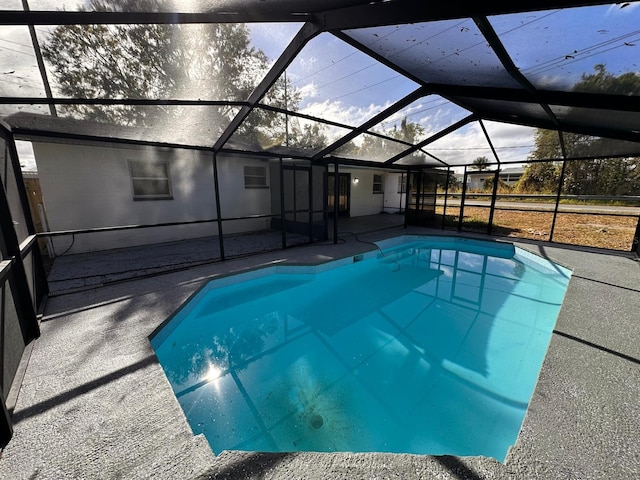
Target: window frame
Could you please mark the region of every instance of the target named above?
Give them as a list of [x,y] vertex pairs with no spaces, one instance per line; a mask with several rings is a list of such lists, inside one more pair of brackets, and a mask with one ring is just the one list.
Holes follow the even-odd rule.
[[[243,165],[243,180],[245,189],[268,189],[269,187],[267,166],[261,165]],[[261,169],[264,173],[264,175],[247,174],[247,169]],[[247,178],[256,179],[264,179],[264,183],[258,184],[247,184]]]
[[[155,160],[151,161],[143,160],[133,160],[129,159],[128,162],[129,174],[131,181],[133,200],[169,200],[173,199],[170,168],[169,162],[165,160]],[[136,181],[143,181],[146,180],[161,180],[167,182],[167,193],[158,193],[144,194],[136,193]],[[158,176],[134,176],[133,164],[140,164],[145,166],[152,165],[163,165],[166,175],[162,177]]]
[[405,194],[406,192],[406,178],[403,174],[398,177],[398,194]]
[[[372,190],[372,194],[376,194],[375,195],[384,193],[384,178],[383,174],[373,174]],[[376,181],[376,177],[378,177],[381,179],[378,181]],[[375,189],[378,185],[379,190]]]

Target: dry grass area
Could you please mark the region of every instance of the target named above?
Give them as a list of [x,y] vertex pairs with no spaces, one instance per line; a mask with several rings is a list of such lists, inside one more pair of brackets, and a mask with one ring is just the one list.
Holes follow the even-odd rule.
[[[588,246],[623,251],[630,251],[633,243],[633,239],[638,221],[638,217],[625,217],[609,215],[579,214],[572,214],[562,213],[557,216],[553,238],[553,242],[584,246]],[[494,214],[492,233],[496,235],[543,240],[549,240],[553,217],[553,213],[502,210],[496,210]],[[486,233],[488,224],[489,208],[482,208],[466,207],[464,211],[463,231],[474,231]],[[458,224],[457,210],[448,208],[446,223],[449,228],[456,228]],[[442,215],[442,208],[437,208],[437,213]]]

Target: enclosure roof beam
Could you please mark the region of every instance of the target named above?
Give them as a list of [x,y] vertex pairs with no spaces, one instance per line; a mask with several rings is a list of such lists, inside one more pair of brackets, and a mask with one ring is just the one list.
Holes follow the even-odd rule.
[[551,130],[560,130],[567,132],[585,135],[590,135],[613,139],[639,143],[638,147],[640,152],[640,130],[631,131],[601,126],[585,125],[581,123],[574,123],[563,119],[558,126],[549,121],[525,117],[514,117],[508,114],[503,115],[492,112],[478,112],[478,116],[485,120],[500,122],[510,124],[527,126]]
[[12,133],[16,139],[21,139],[29,141],[36,141],[40,139],[50,139],[54,141],[62,138],[79,142],[94,142],[115,144],[136,145],[156,147],[206,151],[211,151],[211,147],[207,147],[176,143],[164,142],[160,142],[151,140],[120,138],[114,137],[73,133],[11,126]]
[[478,115],[472,114],[455,123],[404,151],[398,154],[384,162],[385,167],[386,166],[390,165],[404,157],[443,137],[469,123],[478,119]]
[[283,22],[324,22],[327,30],[364,28],[384,25],[405,24],[447,19],[512,13],[594,5],[610,4],[610,1],[550,0],[520,0],[516,2],[504,2],[500,0],[487,0],[480,2],[430,2],[428,9],[422,3],[411,0],[378,1],[350,0],[310,0],[299,2],[293,7],[291,1],[281,0],[262,2],[251,0],[234,0],[221,3],[220,7],[213,7],[204,12],[151,12],[129,11],[124,12],[40,10],[23,11],[19,10],[0,10],[0,25],[66,25],[113,24],[177,24]]
[[287,110],[283,108],[273,106],[261,103],[257,103],[256,107],[266,110],[275,112],[290,116],[304,119],[320,123],[350,130],[354,128],[353,126],[349,125],[343,123],[330,120],[323,119],[312,115],[306,114],[300,112]]
[[[481,32],[508,73],[513,78],[528,92],[535,93],[536,89],[530,82],[521,72],[515,64],[492,26],[485,16],[481,16],[473,19]],[[554,124],[558,124],[558,120],[553,112],[547,104],[539,101],[539,104]]]
[[385,165],[384,163],[372,161],[370,160],[354,159],[336,156],[328,156],[321,159],[323,160],[322,164],[331,164],[337,161],[341,165],[355,166],[391,170],[401,170],[405,171],[411,168],[413,166],[407,165],[401,165],[395,164]]
[[537,89],[533,93],[522,89],[495,87],[456,85],[429,83],[425,87],[430,93],[438,94],[459,104],[464,104],[464,98],[475,98],[483,100],[498,100],[508,102],[531,103],[543,103],[549,105],[559,105],[580,108],[606,109],[633,112],[640,112],[640,96],[612,94],[548,90]]
[[240,126],[258,103],[275,83],[293,60],[309,41],[321,32],[321,26],[311,23],[306,23],[298,32],[274,64],[251,94],[248,100],[249,106],[242,107],[228,126],[218,139],[213,146],[214,151],[219,151]]
[[418,88],[394,104],[373,117],[369,120],[348,134],[342,137],[330,145],[326,147],[314,155],[312,159],[317,160],[325,156],[329,153],[339,148],[366,131],[375,126],[391,115],[397,112],[423,96],[424,96],[425,92],[423,88]]
[[501,162],[496,150],[490,137],[482,119],[479,119],[479,124],[489,145],[492,152],[496,161],[498,161],[497,162],[499,166]]
[[208,100],[194,99],[156,99],[134,98],[115,98],[95,97],[91,98],[69,97],[54,97],[50,98],[42,97],[3,97],[0,97],[0,104],[66,105],[124,105],[147,106],[202,106],[250,106],[249,102],[243,101]]
[[315,19],[312,13],[273,10],[266,5],[261,7],[255,3],[256,8],[252,11],[237,12],[231,11],[223,11],[200,13],[156,12],[117,12],[73,11],[38,11],[0,10],[0,25],[90,25],[94,24],[113,25],[134,24],[138,25],[159,24],[200,24],[233,23],[284,22],[296,22],[301,23]]
[[331,33],[338,38],[371,57],[382,64],[419,85],[426,87],[427,83],[417,76],[396,64],[374,50],[356,40],[350,36],[340,31],[332,31]]

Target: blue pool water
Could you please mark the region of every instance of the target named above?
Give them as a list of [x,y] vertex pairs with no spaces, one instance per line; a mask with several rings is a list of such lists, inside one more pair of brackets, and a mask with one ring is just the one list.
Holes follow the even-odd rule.
[[570,278],[570,271],[507,243],[443,237],[404,237],[379,243],[382,250],[316,267],[272,267],[209,282],[151,337],[151,343],[195,434],[204,433],[214,453],[229,449],[257,451],[313,451],[396,452],[422,454],[485,455],[503,461],[520,430]]

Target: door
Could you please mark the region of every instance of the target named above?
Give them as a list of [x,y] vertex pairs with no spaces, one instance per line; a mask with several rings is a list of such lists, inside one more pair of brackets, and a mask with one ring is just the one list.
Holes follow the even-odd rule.
[[430,172],[420,171],[418,172],[410,172],[410,187],[408,203],[405,213],[405,217],[407,225],[430,226],[435,218],[435,209],[437,186],[435,175]]
[[[338,200],[338,215],[348,217],[350,214],[350,191],[351,173],[339,173],[338,183],[339,181]],[[328,198],[327,196],[328,213],[331,217],[334,215],[335,189],[335,173],[328,173],[328,183],[327,188]]]

